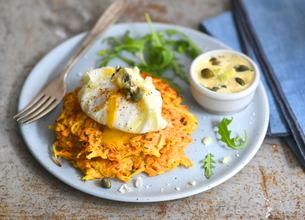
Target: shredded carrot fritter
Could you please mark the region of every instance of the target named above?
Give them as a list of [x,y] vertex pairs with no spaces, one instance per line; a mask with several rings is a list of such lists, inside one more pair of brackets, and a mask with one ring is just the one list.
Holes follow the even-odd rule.
[[[181,104],[182,98],[178,96],[177,92],[173,89],[164,81],[157,78],[153,78],[153,82],[155,86],[161,93],[163,101],[162,110],[162,116],[169,124],[165,129],[144,134],[130,134],[116,130],[112,130],[96,122],[85,114],[81,109],[77,96],[79,89],[67,94],[64,98],[64,104],[63,111],[57,119],[54,126],[54,130],[56,134],[56,140],[53,146],[53,154],[57,161],[59,157],[69,160],[74,166],[82,171],[84,175],[83,180],[90,180],[102,178],[116,178],[127,183],[133,175],[143,172],[150,176],[158,175],[175,168],[178,166],[190,167],[192,164],[191,160],[185,155],[184,149],[191,140],[190,134],[195,130],[197,123],[195,116],[189,112],[187,107]],[[142,75],[147,77],[147,74]]]

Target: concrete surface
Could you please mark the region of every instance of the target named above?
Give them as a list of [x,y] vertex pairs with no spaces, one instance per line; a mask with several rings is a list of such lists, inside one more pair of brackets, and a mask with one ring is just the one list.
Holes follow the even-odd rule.
[[[108,201],[84,194],[62,183],[46,171],[36,162],[27,149],[18,131],[17,124],[11,119],[16,110],[17,101],[21,86],[27,75],[35,64],[41,57],[55,46],[67,38],[90,28],[99,15],[111,1],[95,0],[82,1],[78,0],[0,0],[0,110],[0,219],[265,219],[304,219],[305,213],[305,179],[304,171],[300,169],[294,157],[287,148],[277,140],[266,139],[263,145],[255,157],[242,171],[225,183],[207,192],[181,200],[149,204],[132,204]],[[129,9],[119,21],[144,21],[143,12],[149,12],[154,21],[169,22],[196,28],[202,19],[219,13],[229,7],[225,0],[183,0],[153,1],[133,0]]]

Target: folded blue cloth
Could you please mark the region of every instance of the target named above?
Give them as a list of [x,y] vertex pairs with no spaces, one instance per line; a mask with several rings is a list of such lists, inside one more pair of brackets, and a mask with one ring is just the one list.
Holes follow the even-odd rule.
[[[305,111],[305,61],[305,1],[303,0],[248,0],[243,0],[246,11],[267,57],[270,62],[284,92],[290,106],[302,129],[304,135],[305,127],[305,114],[302,112]],[[201,25],[211,34],[236,50],[240,50],[240,45],[234,23],[230,11],[219,16],[203,21]],[[262,80],[266,88],[270,104],[270,118],[269,133],[275,136],[288,135],[290,131],[286,124],[281,112],[278,107],[263,74]]]

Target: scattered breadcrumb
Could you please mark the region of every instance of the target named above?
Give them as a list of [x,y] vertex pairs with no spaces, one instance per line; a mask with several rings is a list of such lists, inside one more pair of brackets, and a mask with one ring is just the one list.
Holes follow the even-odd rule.
[[219,161],[224,164],[228,164],[231,160],[231,157],[229,156],[225,156],[227,157],[224,157]]
[[192,186],[196,186],[197,182],[194,180],[187,183]]
[[139,188],[143,186],[143,178],[141,177],[137,177],[134,183],[134,186],[137,188]]
[[212,142],[212,138],[208,136],[209,137],[206,137],[202,138],[201,142],[206,146],[207,146]]
[[119,189],[118,192],[119,190],[119,192],[124,194],[125,193],[132,192],[133,191],[131,187],[128,185],[127,184],[123,184]]

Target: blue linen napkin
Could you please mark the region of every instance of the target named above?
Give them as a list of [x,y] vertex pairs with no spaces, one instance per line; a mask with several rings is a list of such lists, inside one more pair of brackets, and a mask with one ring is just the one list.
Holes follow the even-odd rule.
[[[243,4],[261,44],[265,52],[280,83],[281,87],[296,118],[302,129],[303,135],[305,130],[305,114],[302,112],[305,111],[305,43],[305,0],[255,0],[242,0]],[[219,16],[203,21],[201,25],[212,35],[224,42],[236,50],[241,50],[240,45],[234,23],[230,11]],[[279,136],[288,135],[290,131],[286,124],[273,96],[268,84],[262,73],[262,80],[266,89],[270,104],[270,117],[269,134],[272,136]]]

